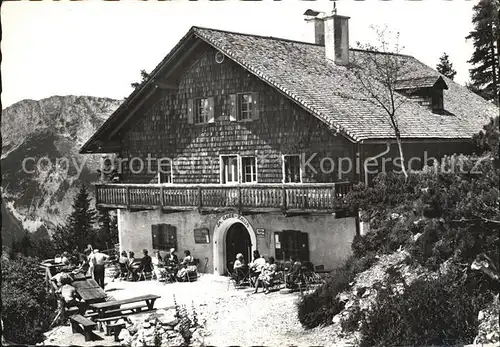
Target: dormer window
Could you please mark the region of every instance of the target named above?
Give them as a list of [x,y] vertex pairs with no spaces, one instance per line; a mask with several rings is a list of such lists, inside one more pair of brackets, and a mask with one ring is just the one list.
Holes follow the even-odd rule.
[[445,114],[443,96],[443,90],[448,88],[444,80],[441,76],[429,76],[427,77],[415,78],[411,79],[399,80],[395,86],[395,91],[399,92],[405,95],[405,96],[418,102],[421,106],[426,107],[436,114]]
[[441,113],[444,111],[443,98],[443,90],[441,89],[437,89],[437,88],[433,90],[432,95],[432,103],[431,108],[432,106],[432,112],[437,113]]

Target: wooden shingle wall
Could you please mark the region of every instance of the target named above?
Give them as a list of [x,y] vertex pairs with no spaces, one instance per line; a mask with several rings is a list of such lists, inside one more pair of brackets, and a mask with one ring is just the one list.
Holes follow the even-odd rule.
[[[305,154],[306,161],[312,153],[317,153],[315,159],[310,162],[318,172],[307,170],[303,175],[303,182],[330,182],[339,180],[335,169],[331,174],[319,174],[319,159],[329,157],[335,160],[340,156],[354,156],[354,145],[341,135],[334,136],[322,123],[269,86],[226,57],[220,64],[215,61],[215,50],[206,44],[204,53],[182,74],[178,90],[172,91],[161,90],[155,102],[146,103],[139,111],[129,129],[121,135],[122,158],[139,157],[147,164],[148,153],[153,158],[169,157],[173,159],[174,167],[173,183],[220,183],[219,164],[219,155],[226,154],[252,155],[258,158],[258,183],[282,183],[282,154]],[[258,92],[258,119],[250,121],[230,121],[231,107],[231,95],[244,92]],[[188,99],[213,97],[215,122],[207,124],[188,124]],[[155,174],[142,172],[138,174],[131,174],[128,165],[124,165],[122,176],[125,182],[145,183],[153,179]],[[330,171],[329,165],[325,162],[323,167]],[[151,166],[156,168],[156,161],[151,161]],[[341,180],[348,180],[349,176],[343,176]]]

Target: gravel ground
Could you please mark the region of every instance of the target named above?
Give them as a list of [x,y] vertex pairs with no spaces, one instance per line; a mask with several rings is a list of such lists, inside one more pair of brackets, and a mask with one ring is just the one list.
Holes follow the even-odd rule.
[[[351,345],[335,339],[338,327],[334,325],[310,330],[304,330],[298,320],[295,305],[295,301],[299,298],[299,293],[283,294],[279,292],[252,294],[252,289],[236,289],[231,285],[228,289],[228,278],[207,274],[201,276],[198,281],[191,283],[175,283],[165,284],[154,281],[138,282],[109,282],[105,288],[107,293],[117,299],[123,299],[145,294],[157,294],[163,296],[156,301],[155,307],[159,309],[171,307],[174,303],[174,294],[178,304],[187,306],[189,311],[195,306],[200,321],[205,327],[205,344],[219,346],[235,345],[244,346],[260,345],[287,346],[338,346]],[[85,342],[82,334],[72,334],[69,326],[55,328],[46,334],[49,338],[45,343],[50,345],[113,346],[118,345],[109,337],[105,337],[103,333],[97,332],[101,340],[90,342]]]

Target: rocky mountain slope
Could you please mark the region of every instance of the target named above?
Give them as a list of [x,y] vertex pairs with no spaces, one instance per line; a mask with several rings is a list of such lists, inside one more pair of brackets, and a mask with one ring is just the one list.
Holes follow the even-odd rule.
[[96,171],[99,166],[100,156],[81,155],[77,152],[83,144],[119,105],[122,101],[106,98],[83,96],[54,96],[39,101],[23,100],[3,110],[1,123],[2,137],[2,155],[1,159],[2,173],[2,243],[8,245],[23,232],[45,233],[64,221],[71,208],[71,204],[81,182],[89,184],[98,179]]

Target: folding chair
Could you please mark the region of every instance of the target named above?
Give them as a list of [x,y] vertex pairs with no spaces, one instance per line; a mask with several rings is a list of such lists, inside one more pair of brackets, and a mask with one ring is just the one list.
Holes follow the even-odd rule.
[[[228,270],[228,272],[230,276],[228,284],[228,290],[231,283],[233,283],[233,285],[236,289],[241,288],[243,284],[251,285],[250,276],[250,271],[247,267],[247,269],[241,270],[239,273],[235,270],[232,271]],[[237,279],[239,279],[239,283],[237,283]]]

